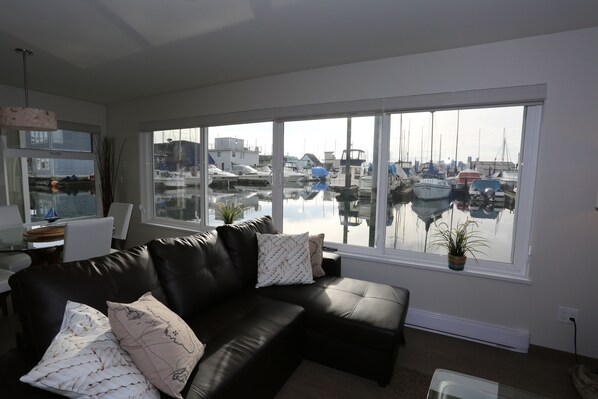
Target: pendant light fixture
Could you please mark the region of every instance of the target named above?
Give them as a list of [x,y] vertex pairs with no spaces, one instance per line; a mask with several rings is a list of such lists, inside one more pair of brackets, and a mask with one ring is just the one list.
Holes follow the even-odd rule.
[[22,55],[23,62],[25,101],[25,107],[0,107],[0,127],[3,127],[17,130],[32,131],[51,131],[57,129],[57,124],[55,112],[33,108],[29,108],[27,70],[27,57],[34,54],[26,49],[16,48],[15,52]]

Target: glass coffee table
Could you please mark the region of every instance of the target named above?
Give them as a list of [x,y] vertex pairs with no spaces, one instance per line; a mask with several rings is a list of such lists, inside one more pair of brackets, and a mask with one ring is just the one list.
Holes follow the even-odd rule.
[[443,369],[437,369],[434,373],[426,399],[541,399],[545,397],[527,392],[492,381]]

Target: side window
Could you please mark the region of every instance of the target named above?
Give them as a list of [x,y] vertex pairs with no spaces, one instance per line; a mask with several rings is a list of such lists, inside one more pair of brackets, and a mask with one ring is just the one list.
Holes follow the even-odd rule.
[[26,131],[16,132],[2,131],[3,150],[1,159],[7,183],[6,190],[9,204],[16,204],[22,209],[25,223],[42,220],[51,209],[63,218],[97,215],[95,175],[95,159],[92,149],[93,132],[72,129],[60,130],[48,132]]

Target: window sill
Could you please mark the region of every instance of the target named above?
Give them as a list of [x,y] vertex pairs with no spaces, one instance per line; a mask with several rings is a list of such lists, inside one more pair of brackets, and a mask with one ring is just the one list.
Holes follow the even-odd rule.
[[197,233],[199,232],[213,230],[214,228],[209,227],[203,228],[199,223],[185,222],[179,222],[168,220],[153,219],[141,222],[141,225],[161,228],[178,231],[189,233]]
[[[426,260],[410,258],[400,258],[386,254],[373,253],[358,252],[343,248],[339,248],[336,253],[349,259],[385,264],[395,266],[422,269],[471,277],[491,279],[530,285],[532,280],[527,276],[521,276],[512,271],[501,273],[477,266],[472,266],[468,263],[463,271],[454,271],[449,269],[447,265],[445,257],[437,257],[441,259],[435,262]],[[330,247],[337,247],[337,245],[331,244]]]

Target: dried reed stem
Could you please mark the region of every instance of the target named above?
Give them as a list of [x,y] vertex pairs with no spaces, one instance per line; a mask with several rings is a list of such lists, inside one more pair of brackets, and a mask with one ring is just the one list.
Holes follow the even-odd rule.
[[125,138],[120,147],[117,158],[115,154],[116,145],[114,137],[102,136],[94,136],[95,153],[97,166],[99,173],[103,215],[107,216],[110,205],[114,202],[116,183],[122,154],[126,140]]

